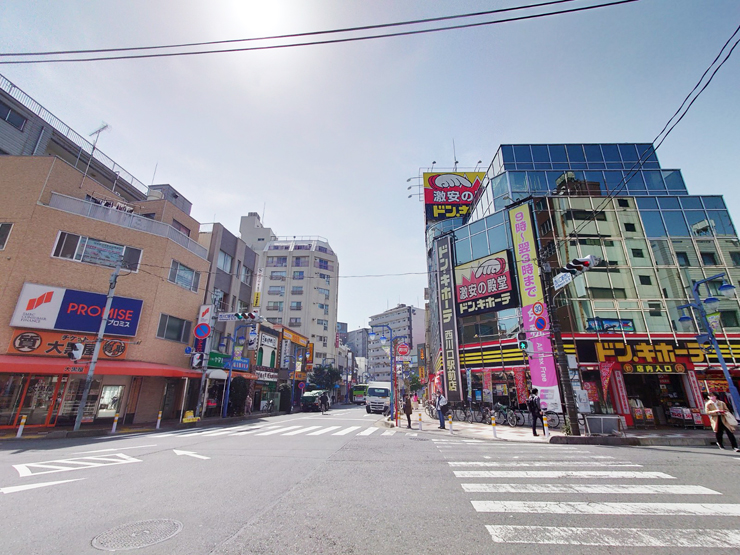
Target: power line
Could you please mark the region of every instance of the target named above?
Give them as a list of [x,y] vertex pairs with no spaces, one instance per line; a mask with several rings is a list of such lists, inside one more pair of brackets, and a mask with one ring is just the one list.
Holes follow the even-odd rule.
[[357,37],[351,37],[318,41],[238,48],[164,53],[123,55],[119,56],[103,56],[80,58],[43,59],[31,60],[6,60],[0,61],[0,65],[21,64],[56,63],[66,63],[131,59],[159,58],[224,53],[282,49],[309,46],[336,44],[395,37],[408,36],[453,30],[479,27],[511,22],[535,19],[552,16],[586,11],[636,2],[641,0],[617,0],[617,1],[537,14],[514,17],[503,19],[473,23],[469,23],[429,29],[414,30]]

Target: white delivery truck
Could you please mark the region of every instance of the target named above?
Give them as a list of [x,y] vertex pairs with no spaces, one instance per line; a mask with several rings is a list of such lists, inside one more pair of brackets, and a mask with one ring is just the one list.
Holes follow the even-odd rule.
[[387,413],[390,409],[390,402],[391,382],[368,382],[367,391],[365,399],[366,403],[366,409],[367,413]]

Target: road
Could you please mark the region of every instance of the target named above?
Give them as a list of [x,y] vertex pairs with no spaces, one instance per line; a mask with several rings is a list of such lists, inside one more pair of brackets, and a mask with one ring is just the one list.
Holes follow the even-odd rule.
[[141,554],[339,553],[343,554],[439,552],[517,554],[535,549],[549,554],[654,553],[695,553],[707,548],[726,553],[740,553],[740,458],[731,452],[705,448],[575,446],[465,439],[436,430],[389,430],[379,425],[378,415],[367,415],[362,407],[341,407],[326,414],[287,415],[233,426],[96,439],[11,441],[0,444],[0,501],[3,517],[2,554],[74,554],[95,553],[163,540],[135,551]]

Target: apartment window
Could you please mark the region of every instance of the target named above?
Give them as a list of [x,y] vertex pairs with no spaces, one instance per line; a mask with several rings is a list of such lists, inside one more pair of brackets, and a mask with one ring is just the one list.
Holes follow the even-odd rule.
[[328,320],[321,319],[317,319],[316,321],[318,325],[323,326],[324,331],[328,331]]
[[160,338],[183,343],[186,343],[190,341],[190,336],[191,322],[165,314],[161,314],[157,333],[157,337]]
[[319,278],[324,280],[327,284],[327,285],[331,283],[330,282],[331,276],[326,274],[320,273],[318,275]]
[[248,311],[249,307],[249,303],[248,301],[244,301],[241,299],[237,299],[237,312],[243,312]]
[[282,312],[283,310],[283,301],[268,301],[266,309],[269,311],[277,311]]
[[240,277],[240,281],[243,283],[248,284],[250,283],[251,272],[249,268],[247,266],[243,265],[242,265],[239,273]]
[[290,304],[290,310],[302,310],[302,302],[298,301],[292,301]]
[[639,283],[642,285],[652,285],[651,277],[648,275],[639,275]]
[[270,286],[268,289],[268,295],[273,295],[284,296],[285,292],[285,286]]
[[629,203],[627,199],[619,199],[617,200],[619,208],[620,207],[628,208],[630,207]]
[[330,305],[326,304],[319,303],[318,305],[319,309],[324,311],[324,315],[328,315],[329,307],[329,306]]
[[293,327],[297,327],[301,326],[301,318],[299,317],[289,318],[289,326]]
[[[730,257],[732,262],[734,266],[740,266],[740,252],[729,252]],[[0,249],[2,245],[2,231],[0,228]]]
[[701,252],[702,264],[706,266],[717,266],[717,261],[715,253],[709,252]]
[[308,267],[309,263],[308,262],[308,257],[295,257],[293,260],[293,267]]
[[633,248],[631,249],[632,255],[632,257],[637,258],[644,258],[644,253],[642,249]]
[[267,320],[269,322],[273,324],[278,324],[282,325],[282,321],[283,321],[282,317],[278,317],[272,318],[268,317]]
[[309,250],[311,249],[311,245],[309,244],[298,244],[294,246],[294,250]]
[[176,220],[174,218],[172,222],[172,227],[189,237],[190,237],[190,229],[185,226]]
[[9,223],[0,223],[0,250],[4,250],[8,240],[10,233],[13,224]]
[[303,271],[294,271],[293,274],[293,279],[296,280],[303,280],[305,276],[305,272]]
[[199,284],[200,273],[188,267],[183,265],[176,260],[172,260],[169,276],[169,281],[183,287],[197,292]]
[[14,127],[20,131],[23,131],[27,120],[19,113],[11,108],[6,104],[0,100],[0,119],[4,120]]
[[548,218],[540,227],[540,235],[545,235],[552,231],[553,227],[551,222]]
[[287,267],[287,257],[267,257],[266,265],[269,267]]
[[636,227],[634,223],[625,223],[624,225],[625,231],[630,232],[636,232]]
[[723,327],[739,327],[738,320],[737,312],[733,310],[729,310],[727,311],[720,311],[720,316]]
[[321,269],[333,271],[334,270],[333,265],[327,260],[326,260],[320,258],[316,258],[314,266],[320,269]]
[[327,253],[328,254],[330,252],[328,248],[322,246],[318,246],[316,250],[323,253]]
[[302,295],[303,293],[303,286],[293,286],[291,290],[291,295]]
[[272,271],[270,274],[270,280],[285,281],[286,279],[286,272],[284,271]]
[[327,297],[329,297],[330,293],[329,289],[328,289],[317,287],[317,289],[318,293],[323,295]]
[[268,250],[289,250],[291,246],[284,244],[273,244],[269,245]]
[[64,232],[60,232],[55,245],[52,256],[81,262],[110,267],[115,267],[119,259],[123,256],[122,268],[134,271],[138,271],[142,251],[136,248],[110,243],[95,239]]
[[676,253],[676,257],[678,262],[678,265],[682,267],[689,267],[690,265],[688,254],[685,252],[681,252],[677,251]]
[[218,268],[227,273],[231,273],[232,268],[233,260],[232,256],[228,254],[223,251],[219,250],[217,265]]

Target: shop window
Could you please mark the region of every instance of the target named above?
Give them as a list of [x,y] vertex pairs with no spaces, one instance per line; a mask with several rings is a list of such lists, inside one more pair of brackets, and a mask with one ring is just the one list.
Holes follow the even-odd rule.
[[0,223],[0,250],[4,250],[8,240],[12,226],[14,224],[8,223]]
[[70,233],[60,232],[57,239],[52,255],[53,257],[109,267],[115,267],[119,259],[122,259],[122,268],[137,272],[142,253],[140,249],[112,243]]
[[737,312],[733,310],[729,310],[725,311],[720,311],[721,322],[724,327],[739,327]]
[[171,282],[195,292],[197,292],[199,285],[200,273],[188,267],[183,265],[176,260],[172,260],[171,266],[168,279]]
[[717,261],[715,253],[709,252],[701,252],[701,258],[703,266],[717,266]]
[[191,322],[165,314],[161,314],[157,334],[158,338],[185,343],[190,342],[190,336]]
[[681,252],[677,251],[676,253],[676,257],[678,262],[678,265],[682,267],[689,267],[690,265],[688,254],[685,252]]
[[625,223],[624,225],[625,231],[630,232],[636,232],[636,227],[634,223]]
[[639,283],[642,285],[652,285],[652,281],[650,276],[646,275],[639,275]]

